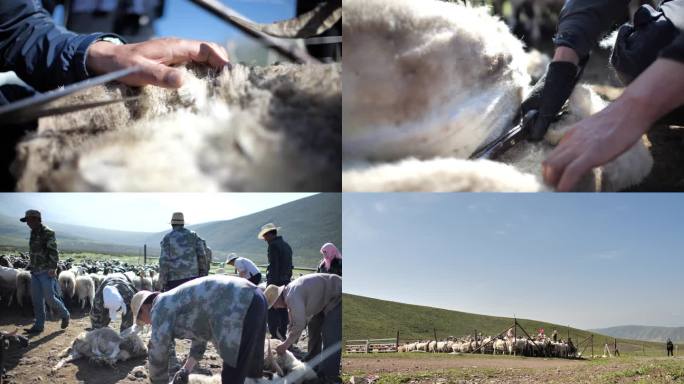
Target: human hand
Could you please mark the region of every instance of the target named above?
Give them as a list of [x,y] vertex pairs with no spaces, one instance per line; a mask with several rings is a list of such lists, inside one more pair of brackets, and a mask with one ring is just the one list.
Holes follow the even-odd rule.
[[559,191],[570,191],[586,173],[595,167],[603,165],[614,159],[632,147],[650,127],[651,121],[642,114],[638,105],[626,102],[616,102],[604,110],[577,123],[569,130],[560,142],[543,163],[543,177],[545,182]]
[[56,275],[56,271],[55,269],[52,269],[48,270],[48,276],[53,277],[57,276]]
[[170,38],[162,38],[135,44],[118,45],[105,41],[99,41],[92,44],[88,50],[86,62],[87,68],[90,73],[99,75],[134,66],[139,66],[141,70],[118,80],[123,83],[134,86],[140,86],[149,84],[167,88],[178,88],[183,84],[182,71],[170,65],[186,63],[190,61],[207,64],[216,69],[220,69],[229,64],[228,52],[216,43]]

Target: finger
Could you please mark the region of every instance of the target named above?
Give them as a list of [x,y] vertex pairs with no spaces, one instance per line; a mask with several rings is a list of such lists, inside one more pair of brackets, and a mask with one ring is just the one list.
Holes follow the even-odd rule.
[[192,61],[200,63],[206,63],[215,68],[219,69],[229,64],[227,52],[221,49],[216,44],[190,40],[172,40],[168,42],[172,45],[171,56],[169,64],[180,64],[188,61]]
[[183,83],[183,73],[181,70],[173,68],[163,64],[158,63],[145,59],[141,59],[138,63],[141,69],[139,72],[121,79],[123,83],[134,86],[153,85],[168,88],[179,88]]
[[555,188],[563,173],[565,168],[573,159],[572,152],[564,146],[558,145],[560,146],[556,147],[542,164],[544,183]]
[[571,191],[584,175],[591,170],[592,166],[586,157],[581,157],[574,161],[566,167],[560,180],[557,187],[557,191],[564,192]]

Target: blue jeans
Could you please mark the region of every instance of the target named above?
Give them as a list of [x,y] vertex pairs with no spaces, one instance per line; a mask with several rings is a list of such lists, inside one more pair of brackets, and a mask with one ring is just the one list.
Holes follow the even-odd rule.
[[36,273],[32,273],[31,282],[31,287],[32,301],[35,317],[35,322],[34,327],[38,329],[44,329],[45,317],[45,303],[53,309],[58,310],[61,318],[69,317],[69,313],[62,301],[58,298],[56,290],[57,285],[55,277],[50,277],[47,272],[40,272]]
[[[322,346],[323,350],[333,347],[336,343],[341,343],[342,335],[342,321],[341,302],[324,316],[322,327]],[[319,375],[322,376],[333,379],[340,376],[341,348],[323,361],[319,369]]]

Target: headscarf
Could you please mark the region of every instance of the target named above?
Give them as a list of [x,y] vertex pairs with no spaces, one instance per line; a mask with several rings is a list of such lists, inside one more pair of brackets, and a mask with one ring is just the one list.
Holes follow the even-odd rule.
[[342,255],[334,244],[330,243],[325,243],[322,247],[320,251],[323,256],[323,261],[327,270],[329,270],[331,266],[332,261],[337,258],[338,259],[342,259]]

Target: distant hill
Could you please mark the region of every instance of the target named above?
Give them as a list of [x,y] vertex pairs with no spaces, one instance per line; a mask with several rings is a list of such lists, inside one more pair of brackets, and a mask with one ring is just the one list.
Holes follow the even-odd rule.
[[646,326],[629,325],[627,326],[619,326],[590,330],[593,332],[613,337],[635,339],[635,340],[654,341],[664,342],[669,338],[676,343],[680,343],[684,342],[684,327],[668,327]]
[[[475,330],[486,335],[496,335],[512,326],[513,322],[512,318],[490,316],[394,302],[347,294],[343,294],[343,340],[362,340],[374,338],[394,338],[398,330],[400,340],[434,339],[434,332],[440,340],[452,335],[457,337],[474,334]],[[536,320],[518,319],[519,323],[531,334],[542,327],[549,336],[555,328],[563,339],[567,338],[568,330],[573,341],[577,343],[587,338],[592,332]],[[648,353],[658,353],[663,344],[617,338],[621,352],[636,353],[644,351]],[[605,343],[613,345],[613,338],[594,333],[594,354],[601,354]],[[585,355],[590,353],[588,348]]]
[[[298,267],[316,267],[320,258],[319,248],[326,242],[332,242],[341,247],[341,195],[330,193],[315,195],[245,216],[230,220],[211,222],[188,226],[206,240],[214,252],[214,260],[225,260],[226,255],[231,252],[253,259],[258,264],[265,264],[267,244],[262,240],[257,239],[256,235],[263,224],[270,222],[282,227],[282,235],[293,249],[293,262]],[[59,247],[64,251],[94,252],[108,254],[124,254],[137,255],[141,253],[143,245],[147,244],[149,257],[159,257],[159,242],[168,231],[155,233],[119,231],[51,222],[47,224],[57,232]],[[0,246],[26,249],[29,235],[28,227],[16,219],[0,215]]]

